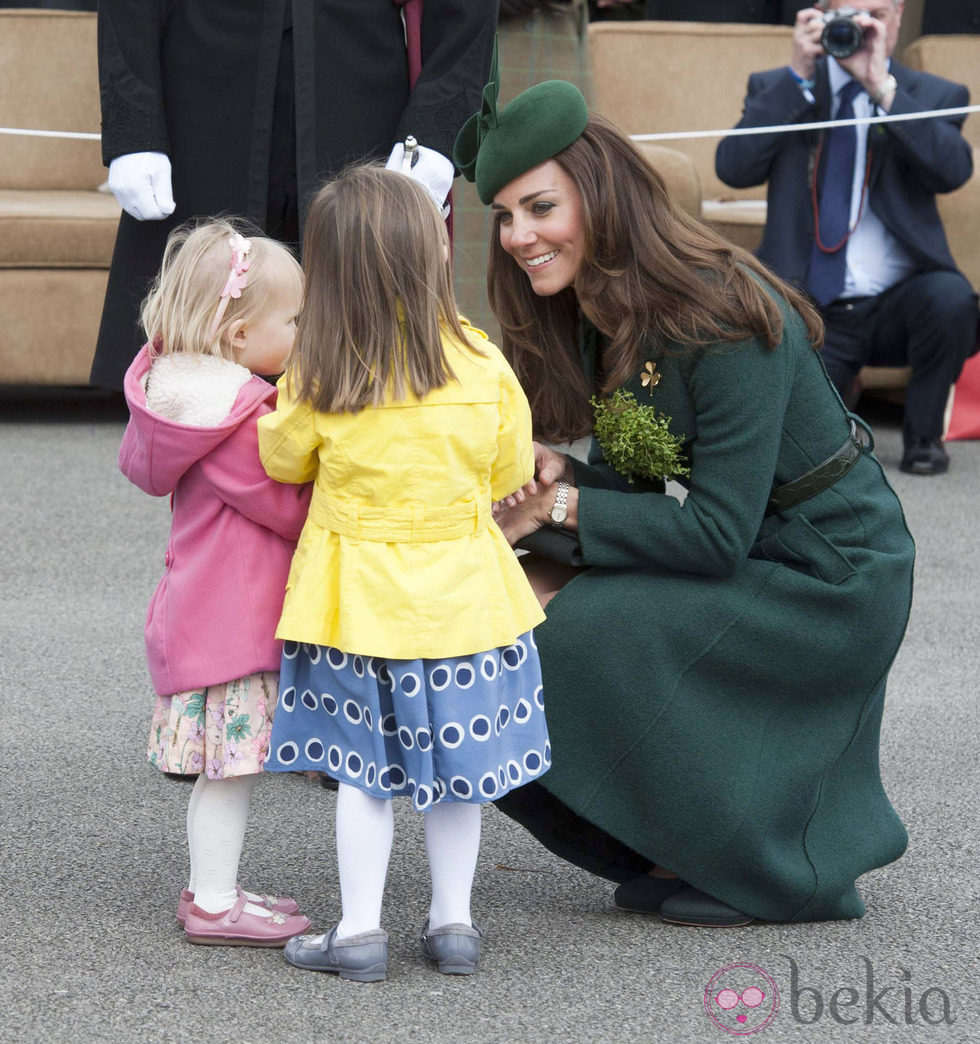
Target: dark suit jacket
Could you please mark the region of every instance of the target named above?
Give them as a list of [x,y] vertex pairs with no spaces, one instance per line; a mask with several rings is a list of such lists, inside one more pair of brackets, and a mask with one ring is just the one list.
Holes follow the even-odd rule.
[[[966,182],[973,172],[972,149],[960,133],[964,115],[872,125],[868,138],[872,158],[867,204],[916,261],[922,271],[956,269],[936,207],[935,193],[952,191]],[[758,256],[780,276],[801,286],[806,280],[813,239],[811,172],[822,132],[811,131],[729,137],[720,142],[716,155],[716,170],[720,179],[739,189],[768,182],[768,217]],[[787,67],[750,75],[740,127],[772,126],[829,119],[829,84],[825,59],[818,64],[813,104],[808,101]],[[909,70],[892,61],[891,70],[899,85],[889,113],[896,114],[969,105],[968,88],[926,73]]]

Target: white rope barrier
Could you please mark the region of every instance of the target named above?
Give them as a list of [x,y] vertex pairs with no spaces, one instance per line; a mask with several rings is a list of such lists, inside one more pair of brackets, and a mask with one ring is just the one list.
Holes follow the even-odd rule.
[[[921,112],[867,117],[858,117],[842,120],[829,120],[804,123],[758,127],[728,128],[717,130],[697,130],[629,135],[633,141],[644,142],[795,132],[828,128],[888,123],[924,119],[940,116],[963,115],[980,111],[980,104],[953,108],[929,110]],[[93,133],[0,127],[0,134],[25,136],[88,140],[101,140],[101,134]]]
[[89,140],[101,140],[101,134],[82,132],[54,131],[46,130],[0,127],[0,134],[23,136]]
[[867,117],[858,117],[841,120],[829,120],[804,123],[758,127],[728,128],[721,130],[715,130],[637,134],[630,135],[632,140],[639,142],[767,134],[805,131],[819,129],[917,120],[942,116],[966,114],[980,111],[980,104],[960,107],[930,110],[921,112]]

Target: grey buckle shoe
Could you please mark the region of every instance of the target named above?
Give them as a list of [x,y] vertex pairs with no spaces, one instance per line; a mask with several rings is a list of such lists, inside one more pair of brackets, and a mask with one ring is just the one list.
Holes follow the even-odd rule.
[[309,970],[336,973],[343,979],[364,982],[382,981],[386,979],[388,958],[388,934],[379,929],[366,932],[344,939],[336,940],[336,926],[326,935],[299,935],[287,941],[284,952],[287,961],[294,966]]
[[481,952],[481,942],[483,935],[478,928],[460,923],[451,923],[436,929],[430,929],[428,919],[422,927],[420,934],[421,949],[425,957],[437,963],[438,971],[444,974],[466,975],[473,974],[476,970]]

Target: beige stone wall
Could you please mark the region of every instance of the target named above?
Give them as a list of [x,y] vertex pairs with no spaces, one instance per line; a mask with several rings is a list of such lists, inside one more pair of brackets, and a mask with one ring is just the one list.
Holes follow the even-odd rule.
[[920,35],[923,15],[923,0],[905,0],[897,49],[899,55],[903,49]]
[[[569,80],[581,88],[587,99],[592,100],[581,5],[575,4],[569,9],[539,12],[529,17],[507,20],[500,26],[498,46],[501,82],[500,101],[502,105],[533,84],[552,78]],[[495,342],[499,342],[499,331],[486,302],[485,283],[486,263],[490,223],[489,210],[481,204],[472,185],[458,177],[454,184],[454,252],[457,296],[460,309],[475,325],[486,331]]]

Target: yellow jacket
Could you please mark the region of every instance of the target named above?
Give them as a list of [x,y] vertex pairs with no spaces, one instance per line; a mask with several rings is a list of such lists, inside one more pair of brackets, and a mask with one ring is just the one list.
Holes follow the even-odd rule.
[[491,502],[515,491],[533,476],[530,409],[519,383],[500,351],[464,320],[467,335],[486,354],[479,356],[444,335],[446,354],[458,379],[420,399],[412,397],[355,413],[324,414],[289,398],[285,378],[280,380],[277,410],[259,420],[259,447],[263,465],[272,478],[293,484],[316,480],[310,510],[293,559],[277,637],[395,659],[464,655],[508,644],[545,618],[513,551],[491,516]]

